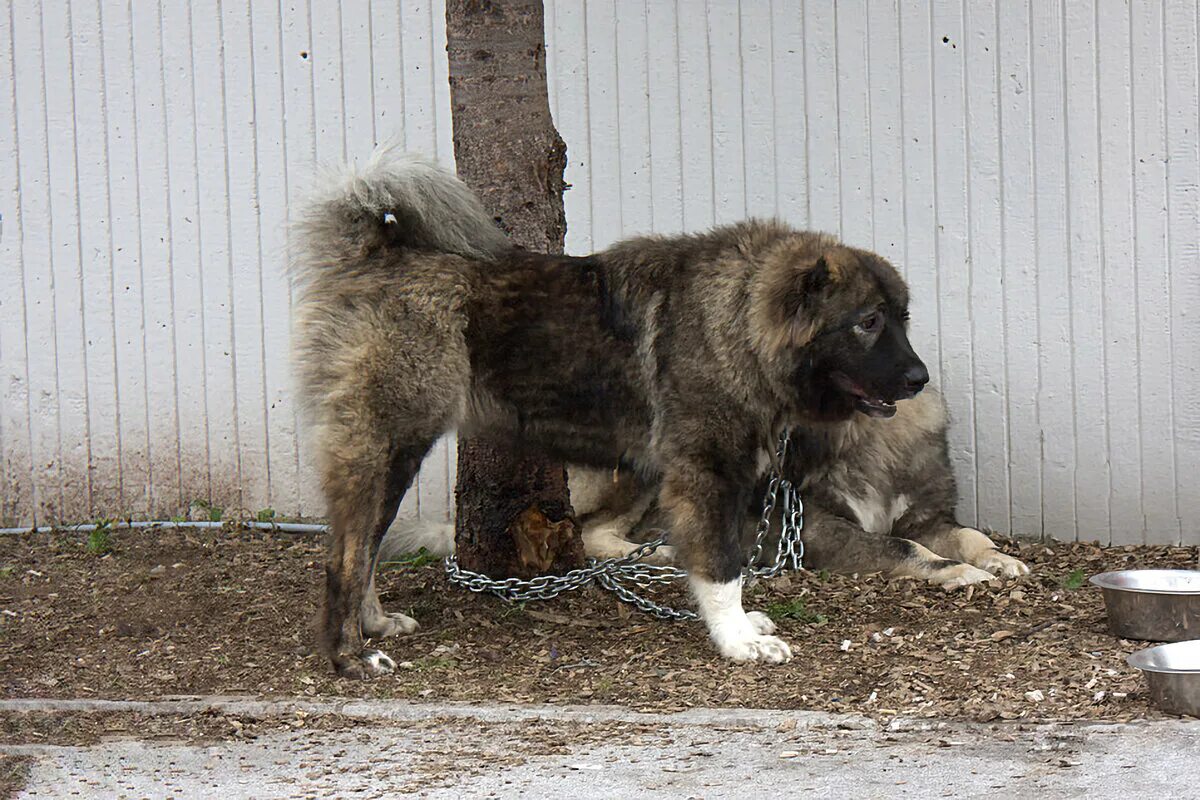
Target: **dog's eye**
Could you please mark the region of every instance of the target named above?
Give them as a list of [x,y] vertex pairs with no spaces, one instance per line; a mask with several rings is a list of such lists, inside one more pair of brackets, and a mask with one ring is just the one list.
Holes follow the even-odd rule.
[[877,311],[868,315],[861,320],[858,327],[864,332],[869,334],[875,332],[881,327],[883,319],[882,315]]

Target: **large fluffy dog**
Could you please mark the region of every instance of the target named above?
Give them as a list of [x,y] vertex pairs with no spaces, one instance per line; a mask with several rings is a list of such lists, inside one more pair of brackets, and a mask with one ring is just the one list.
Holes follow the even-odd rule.
[[847,247],[827,235],[799,232],[778,223],[748,222],[693,236],[633,239],[586,258],[539,255],[512,248],[465,186],[447,172],[384,147],[360,172],[349,174],[316,199],[302,223],[303,253],[296,266],[295,356],[332,526],[324,626],[325,647],[339,673],[361,677],[392,670],[392,660],[363,641],[414,629],[414,620],[382,611],[372,580],[379,544],[430,445],[447,429],[486,429],[570,462],[631,469],[658,481],[658,503],[670,519],[673,541],[713,641],[724,655],[739,660],[786,661],[792,654],[764,614],[744,612],[741,601],[742,521],[781,430],[806,421],[894,415],[896,401],[918,394],[929,375],[906,338],[907,288],[892,266],[876,254]]
[[[884,573],[890,576],[920,578],[949,590],[999,577],[1015,577],[1029,572],[1024,563],[999,551],[983,532],[958,524],[954,516],[957,494],[947,448],[947,416],[939,393],[928,389],[915,398],[898,402],[895,417],[883,420],[859,414],[846,421],[803,425],[792,429],[793,451],[785,466],[785,474],[801,488],[805,505],[805,562],[808,567],[844,573]],[[570,467],[571,500],[583,525],[584,548],[591,557],[606,558],[624,556],[641,542],[669,531],[670,521],[657,505],[655,486],[635,474]],[[381,560],[424,547],[434,555],[451,555],[454,547],[454,526],[423,520],[397,520],[380,546]],[[743,541],[746,550],[757,530],[758,508],[750,507],[744,524]],[[670,561],[674,556],[669,545],[654,553],[660,561]],[[773,547],[766,547],[766,557],[773,557]],[[772,532],[778,535],[778,515]]]

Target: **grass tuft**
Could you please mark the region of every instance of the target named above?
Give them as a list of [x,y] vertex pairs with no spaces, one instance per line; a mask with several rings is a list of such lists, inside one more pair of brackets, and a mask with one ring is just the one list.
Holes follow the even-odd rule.
[[1076,590],[1082,588],[1085,582],[1086,578],[1084,571],[1077,568],[1061,579],[1061,584],[1065,589],[1072,590]]
[[95,527],[88,535],[86,542],[86,548],[89,553],[96,556],[102,556],[111,552],[113,548],[110,520],[98,520]]
[[795,598],[790,600],[769,604],[765,609],[767,614],[774,620],[793,619],[815,625],[823,625],[829,620],[826,615],[814,612],[807,609],[804,598]]

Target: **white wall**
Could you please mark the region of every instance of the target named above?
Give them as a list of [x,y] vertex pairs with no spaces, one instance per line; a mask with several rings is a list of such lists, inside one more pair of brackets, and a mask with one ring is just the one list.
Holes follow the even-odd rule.
[[[1200,540],[1200,501],[1191,479],[1200,472],[1200,339],[1191,321],[1200,300],[1196,0],[941,1],[628,0],[546,0],[552,107],[569,149],[568,249],[580,253],[634,232],[692,230],[754,214],[775,214],[878,250],[900,265],[914,289],[914,340],[949,396],[964,518],[1000,529],[1119,542]],[[402,127],[410,147],[452,158],[441,3],[307,0],[178,3],[147,0],[6,1],[0,16],[0,514],[9,523],[106,515],[168,516],[198,497],[233,510],[321,513],[287,389],[286,213],[317,162],[367,153],[372,141]],[[444,514],[453,469],[443,444],[422,472],[422,512]]]
[[631,233],[693,230],[751,215],[779,215],[795,224],[838,233],[848,242],[880,251],[901,267],[913,289],[913,340],[946,393],[953,413],[952,444],[963,518],[999,529],[1116,543],[1200,541],[1200,337],[1195,320],[1200,305],[1197,7],[1195,0],[891,0],[707,0],[546,1],[552,109],[569,148],[568,249],[582,253]]
[[[299,436],[288,382],[289,293],[284,276],[287,211],[313,172],[313,165],[369,152],[375,140],[400,131],[411,148],[452,158],[442,3],[293,0],[182,2],[143,0],[6,0],[0,7],[0,334],[0,515],[5,523],[86,519],[102,515],[171,516],[199,497],[236,515],[269,507],[288,515],[320,514],[322,504]],[[407,506],[445,513],[451,468],[444,443],[433,454]]]

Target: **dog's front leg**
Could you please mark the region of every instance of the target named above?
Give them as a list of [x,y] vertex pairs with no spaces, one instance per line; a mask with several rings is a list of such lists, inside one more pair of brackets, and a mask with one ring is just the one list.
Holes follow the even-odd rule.
[[741,548],[741,525],[751,481],[738,481],[721,475],[705,465],[675,461],[664,477],[660,501],[672,518],[672,539],[683,565],[688,572],[690,585],[696,597],[699,612],[715,644],[724,656],[739,661],[787,662],[791,657],[790,647],[773,634],[776,625],[762,612],[745,612],[742,605],[742,569],[745,556]]

